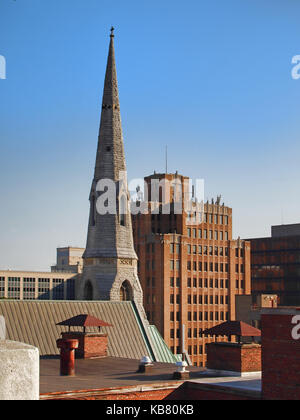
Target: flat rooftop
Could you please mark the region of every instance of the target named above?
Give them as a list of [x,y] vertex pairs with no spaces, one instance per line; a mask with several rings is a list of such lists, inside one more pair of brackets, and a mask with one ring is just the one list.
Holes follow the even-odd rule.
[[[58,356],[53,358],[40,359],[40,394],[71,391],[94,390],[132,386],[157,383],[171,383],[175,384],[179,382],[172,379],[173,372],[177,370],[175,364],[158,363],[154,363],[153,369],[151,373],[145,374],[137,373],[140,361],[131,359],[109,357],[96,359],[76,359],[75,364],[75,371],[76,375],[74,377],[60,376],[60,361]],[[188,370],[191,372],[191,377],[197,377],[200,368],[191,366]]]
[[259,375],[250,378],[228,377],[218,377],[210,375],[202,368],[191,366],[186,369],[190,371],[190,379],[186,381],[173,380],[172,376],[176,369],[175,364],[158,363],[154,363],[153,369],[151,373],[143,374],[137,372],[139,364],[139,360],[109,357],[96,359],[76,359],[75,364],[76,375],[74,377],[60,376],[60,362],[59,357],[40,359],[40,389],[41,399],[72,398],[77,398],[108,393],[112,394],[116,391],[120,393],[127,392],[164,389],[169,388],[176,388],[184,382],[194,389],[198,387],[217,387],[221,390],[227,389],[232,392],[258,397],[261,391],[261,383]]

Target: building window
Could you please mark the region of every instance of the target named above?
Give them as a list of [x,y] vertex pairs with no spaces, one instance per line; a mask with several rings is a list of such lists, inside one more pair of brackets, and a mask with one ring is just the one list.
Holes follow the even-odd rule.
[[0,277],[0,298],[6,297],[5,296],[5,277]]
[[[41,300],[49,300],[50,298],[50,279],[48,278],[39,278],[38,281],[38,299]],[[67,281],[67,299],[70,300],[74,300],[75,296],[74,295],[75,286],[75,282],[72,278]]]
[[8,298],[19,299],[20,299],[20,278],[14,277],[8,277]]
[[53,279],[52,284],[53,282],[53,300],[63,300],[64,298],[64,280],[62,279]]

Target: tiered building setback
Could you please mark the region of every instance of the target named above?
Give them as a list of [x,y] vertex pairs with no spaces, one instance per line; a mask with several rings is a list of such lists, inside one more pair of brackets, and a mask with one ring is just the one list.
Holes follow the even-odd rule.
[[[168,345],[175,354],[183,353],[182,332],[184,327],[185,349],[188,353],[194,365],[205,366],[206,362],[205,345],[212,340],[201,335],[201,331],[227,320],[235,320],[235,296],[239,294],[251,294],[250,255],[250,242],[232,239],[232,209],[221,204],[219,198],[214,202],[208,202],[201,206],[195,200],[187,212],[184,208],[181,214],[176,214],[176,197],[172,188],[166,197],[163,188],[160,191],[158,204],[151,201],[151,180],[174,182],[178,180],[184,185],[188,185],[188,178],[177,174],[155,174],[145,178],[145,184],[148,188],[147,214],[133,214],[134,241],[139,260],[138,273],[144,293],[144,305],[149,321],[156,325]],[[162,214],[167,198],[170,202],[170,214]],[[202,213],[202,218],[193,218],[198,211]],[[158,207],[158,214],[149,211]],[[182,192],[188,188],[183,186]]]

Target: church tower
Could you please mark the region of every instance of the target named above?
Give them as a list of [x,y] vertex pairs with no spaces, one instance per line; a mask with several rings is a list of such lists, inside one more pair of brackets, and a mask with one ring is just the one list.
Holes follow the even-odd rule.
[[83,256],[84,264],[82,277],[78,282],[76,289],[76,299],[81,300],[106,300],[115,301],[130,300],[135,302],[144,317],[142,289],[137,274],[137,256],[134,249],[132,226],[129,203],[130,199],[127,186],[126,168],[120,110],[114,47],[114,27],[111,30],[109,51],[104,86],[101,117],[95,168],[90,194],[90,211],[86,249]]

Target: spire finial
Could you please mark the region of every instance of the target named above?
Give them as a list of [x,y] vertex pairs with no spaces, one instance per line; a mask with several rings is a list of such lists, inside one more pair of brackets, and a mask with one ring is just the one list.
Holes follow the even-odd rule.
[[110,37],[114,37],[114,31],[115,29],[112,25],[111,29],[111,33]]

